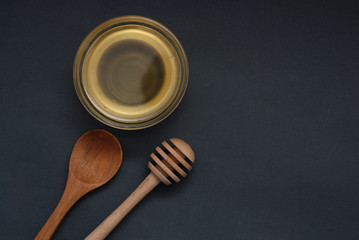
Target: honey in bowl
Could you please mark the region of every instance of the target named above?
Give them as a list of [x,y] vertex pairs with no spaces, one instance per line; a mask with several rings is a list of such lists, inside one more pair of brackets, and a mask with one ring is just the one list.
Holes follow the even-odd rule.
[[135,16],[129,16],[113,19],[97,27],[84,41],[80,47],[75,59],[74,70],[75,87],[80,99],[88,111],[99,120],[111,126],[124,129],[138,129],[153,125],[167,117],[177,106],[183,97],[188,82],[188,66],[185,54],[179,42],[169,30],[153,20]]

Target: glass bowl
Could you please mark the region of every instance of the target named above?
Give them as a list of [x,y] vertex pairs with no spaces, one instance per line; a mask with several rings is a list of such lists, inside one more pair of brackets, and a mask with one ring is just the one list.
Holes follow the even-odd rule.
[[89,113],[98,120],[114,128],[133,130],[147,128],[162,121],[174,111],[184,96],[188,82],[188,64],[186,55],[180,43],[173,33],[161,24],[151,19],[138,16],[122,16],[106,21],[98,26],[88,34],[81,44],[75,57],[73,72],[74,83],[76,92],[82,104]]

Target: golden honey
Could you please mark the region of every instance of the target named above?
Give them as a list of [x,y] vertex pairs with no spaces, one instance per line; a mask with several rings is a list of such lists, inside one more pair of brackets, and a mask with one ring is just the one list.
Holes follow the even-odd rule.
[[[187,84],[188,72],[187,60],[177,39],[170,33],[166,35],[154,27],[165,28],[150,19],[143,18],[140,23],[134,23],[130,21],[126,24],[117,24],[115,19],[103,24],[100,30],[101,25],[90,34],[80,47],[75,60],[74,71],[75,88],[82,102],[89,112],[101,121],[111,126],[126,129],[127,127],[137,129],[152,125],[170,114],[178,104],[184,93]],[[123,19],[119,18],[118,22],[123,22]],[[145,24],[148,19],[149,23]]]

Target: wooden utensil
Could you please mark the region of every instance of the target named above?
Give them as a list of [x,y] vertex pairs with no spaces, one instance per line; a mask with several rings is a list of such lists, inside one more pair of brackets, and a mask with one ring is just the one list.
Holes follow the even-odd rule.
[[68,176],[66,186],[63,194],[56,208],[50,217],[35,238],[37,240],[50,239],[53,235],[59,224],[66,214],[75,203],[78,200],[87,193],[101,186],[107,182],[113,177],[120,167],[122,162],[122,149],[120,144],[116,137],[109,133],[103,130],[92,130],[81,136],[75,145],[71,155]]
[[173,138],[169,140],[175,146],[173,147],[165,141],[161,143],[166,150],[162,150],[160,147],[156,147],[157,155],[152,152],[151,157],[153,159],[155,164],[148,162],[148,167],[150,168],[151,172],[145,179],[129,197],[110,215],[84,240],[103,240],[120,222],[132,209],[140,201],[153,189],[161,182],[165,183],[167,185],[172,184],[168,177],[174,181],[179,183],[181,177],[187,176],[185,170],[191,170],[192,168],[187,159],[192,163],[194,162],[195,158],[194,152],[189,145],[182,140],[177,138]]

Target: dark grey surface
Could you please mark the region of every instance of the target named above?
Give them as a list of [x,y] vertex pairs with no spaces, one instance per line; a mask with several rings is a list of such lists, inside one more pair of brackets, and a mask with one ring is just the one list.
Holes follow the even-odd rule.
[[[192,173],[180,184],[168,187],[160,186],[135,208],[107,239],[350,239],[359,239],[359,109],[359,22],[357,1],[342,2],[313,1],[155,1],[2,1],[0,11],[0,69],[1,77],[0,100],[1,121],[0,192],[1,239],[33,239],[57,204],[65,185],[69,159],[73,145],[83,132],[97,128],[106,129],[118,137],[124,148],[124,162],[119,172],[110,183],[86,196],[76,204],[61,224],[53,239],[82,239],[88,234],[127,197],[149,172],[146,166],[150,154],[161,141],[173,137],[183,138],[193,146],[197,159]],[[190,67],[190,83],[186,95],[178,109],[164,122],[145,130],[128,132],[107,127],[90,116],[77,99],[72,82],[72,64],[77,48],[85,36],[97,25],[110,18],[129,14],[143,15],[160,21],[177,35],[188,55]]]

